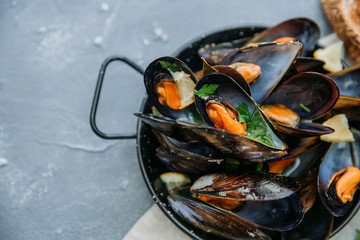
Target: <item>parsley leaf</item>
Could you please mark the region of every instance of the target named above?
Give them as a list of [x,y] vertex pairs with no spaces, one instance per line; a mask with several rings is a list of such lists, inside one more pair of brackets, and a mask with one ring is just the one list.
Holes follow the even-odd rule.
[[240,104],[239,105],[236,109],[239,114],[239,116],[240,114],[246,123],[247,121],[247,123],[251,121],[251,115],[249,111],[248,106],[244,102]]
[[219,86],[220,85],[214,84],[205,84],[194,94],[200,97],[207,97],[213,94],[214,94],[214,93]]
[[306,112],[310,112],[312,111],[308,108],[302,103],[299,104],[301,108],[303,108]]
[[157,117],[161,116],[161,114],[155,106],[153,106],[151,107],[152,115],[156,117]]
[[242,115],[238,113],[239,115],[239,122],[242,123],[246,122]]
[[274,147],[275,147],[271,134],[267,134],[267,127],[258,109],[259,108],[255,108],[253,112],[251,113],[248,108],[247,104],[243,102],[236,108],[240,116],[239,117],[239,122],[243,122],[241,120],[245,121],[247,125],[247,136],[262,142],[267,145]]
[[168,70],[168,71],[172,73],[175,72],[179,71],[179,68],[176,63],[172,63],[172,64],[168,62],[164,61],[159,61],[159,62],[163,68]]

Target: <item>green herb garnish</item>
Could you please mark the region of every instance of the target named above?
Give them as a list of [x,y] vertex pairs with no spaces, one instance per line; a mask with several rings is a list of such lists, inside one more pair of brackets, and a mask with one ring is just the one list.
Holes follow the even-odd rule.
[[355,240],[360,240],[360,229],[355,229]]
[[151,107],[152,115],[156,117],[157,117],[161,116],[161,114],[155,106],[153,106]]
[[245,122],[250,122],[251,120],[251,114],[246,103],[242,102],[244,103],[239,104],[239,105],[236,109],[240,116],[242,116],[242,120],[243,118]]
[[258,172],[261,172],[263,167],[263,163],[258,163],[256,167]]
[[226,158],[225,159],[225,167],[226,171],[234,171],[238,169],[241,164],[239,160],[232,158],[228,157]]
[[205,84],[194,94],[200,97],[207,97],[213,94],[214,94],[214,93],[219,86],[220,85],[214,84]]
[[159,62],[163,68],[168,70],[171,73],[179,71],[179,68],[176,63],[172,63],[172,64],[168,62],[164,61],[159,61]]
[[244,118],[243,119],[242,115],[239,114],[239,122],[242,123],[246,122]]
[[[247,130],[247,136],[262,142],[267,145],[274,147],[275,147],[271,134],[267,134],[267,126],[262,117],[259,111],[259,107],[255,108],[253,112],[251,113],[248,108],[247,104],[243,102],[236,108],[237,111],[241,117],[241,119],[245,120],[247,127],[246,132]],[[240,117],[239,118],[239,122],[241,122]]]
[[302,103],[299,104],[301,108],[303,108],[306,112],[310,112],[311,110],[308,108]]

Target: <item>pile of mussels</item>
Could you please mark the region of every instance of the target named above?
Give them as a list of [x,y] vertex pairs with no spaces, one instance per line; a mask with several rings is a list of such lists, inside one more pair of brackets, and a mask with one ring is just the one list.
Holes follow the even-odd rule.
[[[335,217],[343,216],[359,199],[357,188],[360,181],[360,171],[357,167],[360,148],[360,92],[359,67],[346,68],[340,72],[329,74],[322,68],[323,62],[310,57],[315,48],[320,35],[318,26],[310,19],[291,19],[256,35],[242,46],[231,43],[208,45],[198,51],[204,63],[202,71],[195,73],[181,60],[171,57],[162,57],[150,63],[145,72],[144,80],[149,98],[154,106],[153,114],[135,113],[137,117],[152,127],[160,145],[156,151],[156,157],[167,165],[170,170],[186,174],[194,180],[191,186],[173,189],[168,196],[169,204],[176,214],[199,229],[224,239],[269,239],[268,230],[280,232],[283,239],[303,237],[314,239],[325,239],[329,237]],[[355,142],[328,143],[321,140],[321,136],[331,134],[335,130],[320,123],[338,114],[346,114]],[[315,203],[314,211],[309,211]]]

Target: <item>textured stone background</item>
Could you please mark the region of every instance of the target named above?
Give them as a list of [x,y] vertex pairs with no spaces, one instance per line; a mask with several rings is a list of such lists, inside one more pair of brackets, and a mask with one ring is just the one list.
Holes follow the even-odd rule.
[[[85,0],[72,1],[58,0],[1,0],[0,5],[0,117],[0,211],[0,239],[19,240],[66,239],[121,239],[142,214],[153,204],[138,167],[135,140],[119,141],[101,140],[89,128],[89,112],[99,67],[104,58],[113,54],[126,55],[145,68],[150,61],[160,56],[171,54],[178,48],[198,35],[226,27],[248,25],[273,25],[292,17],[309,17],[318,23],[324,36],[332,31],[322,10],[320,2],[316,0],[291,1],[285,0],[272,1],[214,0],[161,0],[138,1],[132,0],[109,0],[105,1]],[[114,132],[135,132],[136,118],[131,114],[138,111],[145,92],[140,75],[119,64],[110,65],[99,111],[99,124],[104,130]]]

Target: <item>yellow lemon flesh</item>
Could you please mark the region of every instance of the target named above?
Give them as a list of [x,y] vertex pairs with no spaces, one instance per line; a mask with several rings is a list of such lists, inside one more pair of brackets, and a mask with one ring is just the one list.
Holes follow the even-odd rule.
[[176,72],[172,73],[173,78],[178,90],[179,95],[180,97],[181,105],[180,109],[182,109],[193,103],[195,99],[194,94],[195,84],[190,77],[190,75],[185,73],[186,72],[180,71],[182,72]]
[[342,52],[343,42],[340,41],[330,45],[324,48],[320,48],[315,51],[314,52],[314,58],[325,62],[325,65],[322,67],[326,70],[333,73],[342,70],[341,57]]
[[164,183],[168,191],[170,191],[175,188],[176,188],[189,184],[191,181],[189,177],[181,173],[173,172],[167,172],[160,175],[160,177],[161,181]]
[[348,121],[345,114],[339,114],[325,121],[322,125],[333,128],[336,132],[329,134],[320,136],[321,141],[332,142],[350,142],[355,141],[355,140],[352,133],[349,128]]

